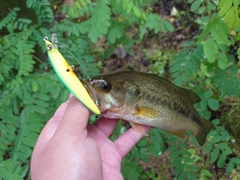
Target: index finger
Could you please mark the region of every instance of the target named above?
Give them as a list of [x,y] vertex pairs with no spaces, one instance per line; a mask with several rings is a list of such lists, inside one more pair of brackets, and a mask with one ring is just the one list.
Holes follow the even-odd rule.
[[81,136],[84,131],[86,132],[86,128],[88,123],[88,119],[90,114],[89,110],[73,96],[73,97],[70,98],[68,105],[60,123],[58,127],[57,133],[55,134],[60,133],[64,135],[71,135],[78,138],[81,137]]

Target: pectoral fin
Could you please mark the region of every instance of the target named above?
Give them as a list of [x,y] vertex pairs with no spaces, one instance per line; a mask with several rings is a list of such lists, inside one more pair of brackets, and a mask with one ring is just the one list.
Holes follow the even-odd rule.
[[133,84],[127,83],[125,83],[124,86],[125,91],[126,95],[125,96],[125,100],[126,106],[130,108],[131,109],[135,107],[140,97],[140,91],[139,87]]
[[155,109],[147,107],[138,107],[136,112],[135,115],[137,116],[141,116],[151,119],[155,119],[157,118],[159,114],[158,113]]
[[139,132],[145,136],[148,136],[148,134],[147,134],[145,129],[143,125],[132,122],[129,122],[134,129]]
[[185,131],[167,131],[170,133],[182,139],[186,139],[186,135]]

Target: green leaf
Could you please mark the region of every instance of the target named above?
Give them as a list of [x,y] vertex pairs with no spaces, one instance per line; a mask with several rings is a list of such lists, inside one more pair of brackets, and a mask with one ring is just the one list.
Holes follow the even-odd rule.
[[201,172],[201,177],[206,177],[211,178],[212,176],[211,172],[206,169],[202,169]]
[[218,6],[220,10],[219,13],[218,11],[219,16],[223,16],[229,9],[232,5],[232,3],[228,1],[224,0],[226,1],[222,0],[221,0],[219,4],[218,5]]
[[109,42],[113,44],[115,43],[117,39],[121,38],[124,34],[124,24],[122,23],[114,22],[111,27],[108,33],[108,40],[111,41]]
[[147,147],[148,151],[152,156],[159,157],[160,156],[160,152],[162,152],[156,147],[157,146],[153,144],[149,144]]
[[172,159],[170,165],[172,166],[170,167],[174,167],[178,164],[181,164],[182,160],[182,157],[180,156],[177,157]]
[[110,16],[111,14],[109,6],[108,7],[109,1],[103,0],[101,0],[97,2],[95,8],[93,9],[93,13],[91,18],[89,21],[90,28],[89,31],[88,36],[94,43],[98,41],[97,40],[98,38],[102,38],[104,34],[106,34],[110,25]]
[[238,12],[236,11],[231,18],[228,23],[230,29],[234,29],[239,23],[240,22],[238,14]]
[[[226,33],[222,27],[218,27],[220,28],[212,28],[211,30],[211,34],[214,40],[219,44],[225,44],[229,45],[232,43],[228,40],[228,36],[227,36],[228,34]],[[227,24],[224,23],[224,25],[228,26],[227,25]]]
[[208,3],[207,8],[211,10],[216,10],[216,7],[213,3],[209,2]]
[[221,141],[222,139],[223,138],[219,135],[214,136],[211,140],[213,143],[217,143]]
[[219,68],[224,70],[225,69],[227,68],[229,64],[228,65],[228,60],[226,54],[224,53],[219,53],[218,58],[219,56],[218,64]]
[[148,158],[149,160],[148,155],[145,149],[143,148],[141,148],[140,151],[140,156],[144,162],[148,162]]
[[178,179],[180,180],[184,180],[188,179],[188,172],[184,171],[181,173],[180,174],[180,175]]
[[174,173],[178,174],[183,173],[184,173],[184,165],[179,165],[174,169]]
[[50,100],[50,97],[44,93],[41,93],[41,92],[37,94],[37,97],[42,100],[46,101]]
[[[167,33],[168,31],[173,32],[174,30],[174,28],[172,24],[167,21],[163,20],[162,21],[162,27],[164,26],[166,28],[162,28],[162,29],[164,33]],[[163,29],[166,29],[165,32]]]
[[46,108],[34,105],[31,107],[32,112],[37,112],[41,114],[47,114],[47,112],[48,112]]
[[35,99],[35,104],[42,107],[46,107],[45,108],[49,106],[50,105],[46,102],[42,100],[38,99],[36,101]]
[[207,7],[200,7],[198,10],[198,14],[201,14],[205,12],[206,8]]
[[199,8],[202,2],[201,0],[197,0],[191,5],[190,10],[190,11],[194,12],[195,11]]
[[148,145],[149,143],[146,139],[142,139],[138,142],[137,146],[140,147],[144,147]]
[[226,172],[228,173],[232,172],[233,168],[234,168],[234,164],[232,160],[233,159],[231,159],[228,164],[226,168]]
[[170,154],[169,155],[170,158],[174,158],[178,157],[181,153],[181,151],[179,150],[177,151],[175,151]]
[[135,15],[139,18],[141,18],[141,13],[138,7],[137,6],[133,6],[133,11]]
[[234,163],[240,165],[240,158],[235,157],[231,159]]
[[213,147],[213,143],[209,142],[206,147],[206,152],[205,152],[207,155],[211,152]]
[[200,104],[201,110],[205,111],[206,109],[207,111],[207,102],[205,100],[201,100],[203,101],[200,101]]
[[168,149],[169,152],[179,150],[177,149],[181,149],[180,148],[179,144],[173,144],[169,147],[168,147],[167,151]]
[[203,47],[204,53],[206,56],[209,62],[212,63],[214,62],[217,56],[218,52],[218,47],[216,43],[213,39],[210,38],[206,40]]
[[182,43],[181,47],[182,46],[185,47],[189,47],[194,45],[196,43],[193,41],[189,41]]
[[174,84],[178,86],[181,86],[182,84],[182,77],[180,75],[174,79]]
[[[228,145],[227,144],[227,143],[228,142],[222,142],[218,144],[215,146],[223,151]],[[218,142],[219,142],[219,141],[218,140]]]
[[208,98],[208,105],[210,109],[214,110],[218,110],[219,108],[219,102],[215,99],[210,98],[209,100]]
[[221,168],[224,166],[226,159],[226,154],[224,153],[222,153],[219,157],[217,164],[218,167]]
[[134,159],[138,159],[139,157],[139,151],[137,147],[135,146],[131,151],[132,154]]
[[38,90],[38,85],[34,80],[32,84],[31,83],[32,87],[32,91],[35,92]]
[[[188,173],[188,178],[186,179],[197,180],[199,179],[192,173]],[[194,167],[194,166],[193,165],[193,167]]]
[[211,155],[210,162],[213,163],[218,159],[220,152],[221,151],[217,148],[216,148],[212,151]]
[[207,90],[209,91],[205,91],[204,94],[203,94],[205,98],[208,98],[212,96],[213,94],[212,90]]
[[213,26],[214,27],[220,20],[221,22],[221,20],[218,16],[214,18],[210,21],[209,22],[205,28],[204,29],[200,36],[198,38],[197,43],[201,43],[203,40],[208,34],[211,30]]
[[231,19],[232,18],[233,18],[235,10],[234,7],[231,7],[227,12],[225,16],[224,17],[224,22],[228,23]]

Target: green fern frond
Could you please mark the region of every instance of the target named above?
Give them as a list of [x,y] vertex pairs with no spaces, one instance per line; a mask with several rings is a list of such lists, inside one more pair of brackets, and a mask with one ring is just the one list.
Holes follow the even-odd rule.
[[155,14],[151,14],[147,17],[145,26],[151,30],[154,30],[154,33],[158,33],[160,30],[164,32],[165,34],[168,31],[173,31],[173,26],[168,22],[162,19],[159,15]]
[[[52,112],[56,109],[55,105],[51,105],[51,97],[50,93],[59,88],[59,93],[64,91],[60,88],[64,88],[64,87],[57,77],[53,81],[50,75],[43,74],[39,74],[38,77],[31,75],[24,77],[24,82],[28,82],[23,86],[17,89],[17,96],[20,102],[24,103],[24,108],[22,109],[20,117],[18,118],[19,126],[18,124],[19,129],[15,132],[17,135],[14,142],[14,146],[11,152],[11,158],[12,156],[15,164],[19,162],[29,164],[28,160],[32,153],[32,149],[35,144],[39,134],[44,124],[50,117]],[[32,84],[33,82],[37,83],[39,87],[36,92],[32,92]],[[24,171],[25,167],[21,167],[19,171]],[[57,76],[54,73],[53,76]]]
[[226,22],[231,29],[232,29],[236,28],[239,24],[240,22],[239,17],[240,17],[239,13],[239,9],[240,1],[234,0],[224,1],[226,0],[220,0],[218,4],[219,14],[220,17],[223,17],[224,22]]
[[90,29],[88,35],[88,36],[94,43],[96,42],[98,38],[102,38],[107,32],[110,25],[110,20],[111,12],[109,6],[108,7],[109,1],[103,0],[101,0],[95,3],[97,4],[93,10],[92,17],[87,21],[90,21]]
[[88,1],[80,0],[76,0],[74,4],[70,6],[66,7],[68,8],[68,12],[67,12],[69,17],[74,18],[78,18],[78,17],[86,15],[89,16],[91,11],[92,7],[91,1],[87,0]]
[[39,27],[41,28],[32,28],[32,34],[29,38],[33,41],[37,42],[42,49],[43,52],[46,52],[46,46],[44,40],[43,42],[43,37],[48,36],[49,38],[51,34],[49,30],[50,29],[48,29],[44,27]]
[[22,18],[18,18],[13,24],[13,28],[15,29],[24,30],[28,28],[32,21],[28,19]]
[[21,10],[19,9],[21,8],[15,7],[12,11],[11,10],[9,14],[8,12],[8,14],[5,18],[0,21],[0,30],[4,27],[6,27],[9,23],[14,21],[16,19],[17,15],[17,11]]
[[13,144],[15,138],[15,134],[17,127],[18,124],[16,120],[16,116],[13,116],[11,110],[12,109],[5,110],[7,109],[1,109],[0,112],[0,118],[2,123],[0,123],[0,160],[0,161],[5,159],[1,159],[7,155],[5,153],[10,150]]
[[124,23],[116,22],[112,22],[111,25],[110,29],[109,27],[108,37],[108,41],[112,44],[114,44],[116,41],[118,39],[122,37],[123,37],[124,33]]
[[43,23],[41,22],[53,22],[54,18],[53,13],[50,2],[47,0],[41,0],[37,1],[33,0],[27,0],[26,3],[26,4],[28,8],[32,8],[35,12],[37,15],[38,19],[38,23],[41,24]]
[[0,179],[9,180],[23,180],[23,177],[17,174],[14,174],[13,172],[15,167],[14,166],[13,161],[12,159],[8,159],[4,161],[0,161]]

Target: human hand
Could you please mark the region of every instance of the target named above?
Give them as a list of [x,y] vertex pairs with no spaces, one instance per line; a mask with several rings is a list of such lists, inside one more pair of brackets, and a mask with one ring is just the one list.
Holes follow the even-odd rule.
[[[33,180],[61,180],[65,179],[70,180],[118,180],[123,179],[122,175],[120,171],[122,159],[136,144],[141,139],[143,135],[132,128],[128,130],[114,142],[111,141],[107,138],[110,136],[118,121],[113,119],[101,118],[93,125],[88,124],[88,120],[90,113],[88,109],[78,101],[75,97],[71,97],[68,101],[62,104],[57,110],[54,115],[49,121],[43,129],[40,135],[33,152],[31,162],[31,174]],[[147,134],[148,131],[150,127],[144,126]]]

